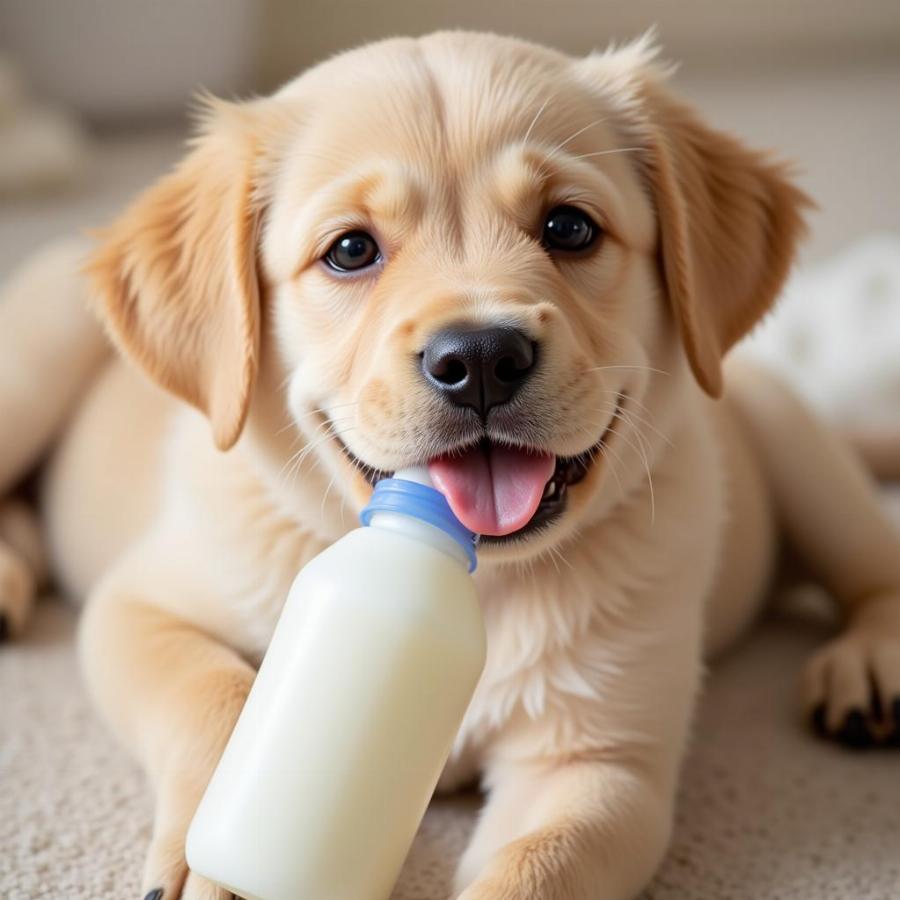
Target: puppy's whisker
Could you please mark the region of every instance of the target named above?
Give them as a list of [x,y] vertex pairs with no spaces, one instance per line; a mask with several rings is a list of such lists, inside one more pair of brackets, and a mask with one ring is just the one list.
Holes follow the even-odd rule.
[[557,560],[562,563],[573,572],[576,571],[575,568],[556,546],[548,545],[547,550],[554,564],[557,574],[561,574]]
[[550,152],[551,156],[557,153],[570,143],[574,139],[590,129],[608,120],[608,116],[596,120],[581,128],[574,132],[567,138],[555,146]]
[[[630,447],[636,452],[643,465],[647,478],[650,497],[650,505],[651,509],[650,516],[650,521],[651,525],[655,525],[655,493],[651,469],[647,455],[643,447],[637,446],[622,433],[618,436]],[[639,435],[636,430],[635,435]]]
[[331,423],[328,424],[327,431],[320,437],[310,441],[301,452],[299,460],[301,464],[304,458],[324,443],[339,436],[337,428]]
[[562,575],[556,558],[556,555],[552,552],[554,548],[550,545],[545,553],[540,555],[547,557],[548,555],[554,566],[557,576]]
[[[360,401],[358,400],[351,400],[353,401],[348,401],[331,405],[330,408],[333,409],[338,409],[358,405]],[[324,407],[320,407],[317,411],[324,413],[328,413],[328,409]]]
[[620,404],[624,404],[627,401],[629,409],[633,407],[637,407],[649,416],[653,414],[648,407],[631,394],[627,394],[620,390],[603,389],[605,393],[610,393],[617,397]]
[[323,407],[318,407],[303,411],[297,417],[302,418],[315,415],[322,415],[332,419],[331,410],[345,409],[359,405],[359,401],[355,400],[343,403],[335,404],[329,408]]
[[324,493],[320,506],[320,518],[324,519],[325,515],[325,507],[329,494],[337,476],[333,475],[328,484]]
[[[625,494],[624,487],[617,470],[613,464],[613,457],[608,456],[606,451],[610,449],[608,442],[603,442],[590,451],[591,460],[597,455],[603,456],[609,464],[609,469],[617,483],[619,491],[620,497],[624,498]],[[587,426],[580,426],[579,431],[589,438],[594,439],[597,433]],[[613,451],[611,451],[618,462],[622,464],[621,458]],[[609,409],[605,412],[609,413]]]
[[631,414],[635,414],[634,406],[642,411],[645,415],[644,421],[649,423],[649,417],[653,417],[653,412],[644,404],[632,395],[627,395],[621,391],[616,391],[615,394],[623,404],[627,398],[628,410]]
[[617,484],[621,500],[625,498],[625,490],[617,469],[613,462],[618,462],[621,466],[622,460],[619,456],[608,443],[603,443],[599,445],[597,452],[609,465],[609,470],[612,474]]
[[[289,487],[293,488],[296,484],[298,478],[303,464],[311,452],[323,443],[329,439],[336,436],[333,432],[324,436],[313,444],[304,448],[304,452],[292,468],[292,472],[288,473],[291,478]],[[322,457],[316,453],[312,458],[312,463],[311,472],[320,466],[322,462]],[[344,432],[354,430],[351,428],[346,428]]]
[[296,423],[294,419],[290,417],[289,421],[275,432],[275,436],[278,437],[287,431],[296,428]]
[[620,409],[619,412],[631,426],[637,434],[642,432],[639,426],[649,429],[667,445],[670,449],[675,447],[673,443],[666,434],[665,434],[651,422],[641,416],[633,410]]
[[614,413],[614,417],[619,419],[637,429],[638,425],[649,428],[659,437],[671,445],[669,440],[666,435],[659,431],[653,424],[636,412],[619,406]]
[[642,431],[638,424],[631,420],[626,413],[620,412],[615,413],[617,417],[631,428],[635,438],[643,449],[644,454],[647,455],[651,444]]
[[320,437],[316,439],[312,439],[291,456],[282,468],[278,475],[279,481],[285,473],[285,469],[288,469],[288,476],[292,472],[296,475],[308,455],[321,444],[337,436],[337,431],[333,423],[327,422],[321,422],[312,433],[314,437],[322,428],[326,428],[326,432]]
[[582,154],[571,157],[574,160],[578,160],[614,154],[634,152],[645,152],[646,148],[640,147],[627,147],[625,148],[616,148]]
[[[636,453],[644,468],[647,478],[650,497],[650,508],[651,506],[650,519],[651,525],[655,524],[655,494],[651,470],[642,437],[637,429],[632,424],[632,429],[635,436],[640,442],[640,447],[631,441],[625,433],[621,432],[616,432],[616,436]],[[607,413],[616,414],[615,410],[607,410]],[[609,448],[609,444],[602,445]]]
[[523,145],[527,143],[537,123],[547,106],[551,98],[549,94],[539,108],[528,127],[522,141]]
[[649,366],[639,365],[634,365],[615,364],[611,365],[605,365],[588,368],[582,371],[591,372],[613,370],[626,370],[647,371],[656,374],[671,376],[670,372]]
[[[297,426],[298,422],[302,420],[313,416],[319,414],[328,416],[333,422],[337,420],[328,415],[328,411],[323,408],[316,408],[299,413],[296,417],[292,416],[286,424],[276,432],[276,436],[279,436],[286,431]],[[351,405],[352,404],[338,404],[335,408],[339,408]],[[346,419],[351,417],[342,417]],[[355,404],[357,401],[353,401]]]
[[[649,429],[671,448],[674,446],[671,440],[650,421],[632,409],[626,409],[620,404],[617,410],[611,414],[613,418],[618,418],[637,431],[639,425]],[[609,409],[602,409],[596,408],[589,411],[593,412],[610,414]],[[605,393],[619,394],[621,392],[615,392],[609,391]]]
[[323,428],[327,427],[330,431],[331,436],[339,436],[340,432],[349,428],[348,423],[352,422],[354,418],[353,415],[339,419],[325,421],[318,423],[309,436],[302,429],[298,429],[298,436],[301,440],[306,439],[307,441],[314,440],[318,432]]

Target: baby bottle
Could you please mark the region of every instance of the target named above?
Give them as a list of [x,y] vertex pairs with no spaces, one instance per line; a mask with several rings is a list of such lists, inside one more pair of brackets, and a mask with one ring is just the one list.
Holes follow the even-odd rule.
[[361,517],[364,526],[346,535],[307,564],[295,579],[251,692],[193,820],[187,837],[186,854],[190,869],[249,900],[387,900],[441,772],[484,665],[486,636],[473,582],[476,537],[456,519],[443,495],[432,487],[425,469],[411,469],[379,482]]

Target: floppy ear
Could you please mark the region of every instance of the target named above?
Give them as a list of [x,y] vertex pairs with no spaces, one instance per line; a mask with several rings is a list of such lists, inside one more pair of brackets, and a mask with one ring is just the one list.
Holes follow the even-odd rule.
[[671,303],[691,367],[700,385],[712,396],[722,395],[721,360],[725,353],[760,320],[773,305],[793,261],[798,241],[805,231],[803,211],[812,204],[808,197],[790,182],[785,166],[744,147],[736,138],[708,127],[690,108],[675,100],[656,77],[642,79],[637,93],[644,120],[642,128],[646,150],[644,162],[656,205],[660,231],[661,267]]
[[258,216],[253,203],[254,156],[253,133],[243,108],[211,100],[206,123],[191,152],[174,171],[142,194],[109,230],[85,266],[97,295],[99,312],[115,344],[157,383],[208,414],[217,446],[227,450],[238,439],[246,417],[256,373],[259,341],[259,291],[256,269],[256,229]]

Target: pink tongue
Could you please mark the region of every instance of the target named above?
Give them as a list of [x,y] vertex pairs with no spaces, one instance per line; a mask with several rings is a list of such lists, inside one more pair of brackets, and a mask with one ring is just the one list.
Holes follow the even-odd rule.
[[539,505],[545,485],[554,472],[555,459],[552,455],[493,445],[488,448],[476,447],[462,455],[438,458],[429,462],[429,471],[435,485],[444,495],[457,518],[469,529],[478,534],[501,536],[517,531],[529,522]]

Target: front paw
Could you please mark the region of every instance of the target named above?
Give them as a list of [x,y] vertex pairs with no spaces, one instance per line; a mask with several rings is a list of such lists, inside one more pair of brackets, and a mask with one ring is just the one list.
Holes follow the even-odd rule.
[[180,900],[235,900],[234,894],[192,873],[188,872],[181,879],[181,887],[177,889],[171,887],[168,889],[159,887],[153,888],[144,895],[143,900],[170,900],[170,898],[180,898]]
[[454,894],[455,900],[538,900],[544,896],[531,893],[525,894],[514,893],[518,888],[511,885],[501,872],[493,875],[485,875],[478,879],[460,893]]
[[144,900],[233,900],[234,894],[189,871],[185,857],[185,842],[188,829],[208,778],[181,773],[177,778],[165,780],[159,790],[153,835],[146,859],[141,896]]
[[900,622],[896,629],[889,623],[866,622],[854,625],[815,654],[807,665],[803,681],[803,701],[806,714],[814,729],[819,735],[855,749],[864,749],[877,746],[900,747]]
[[495,856],[480,875],[466,887],[461,886],[466,881],[465,866],[461,866],[457,883],[457,900],[568,900],[595,895],[579,888],[586,880],[586,872],[581,871],[582,865],[573,835],[552,828],[542,832],[534,833],[510,843]]

